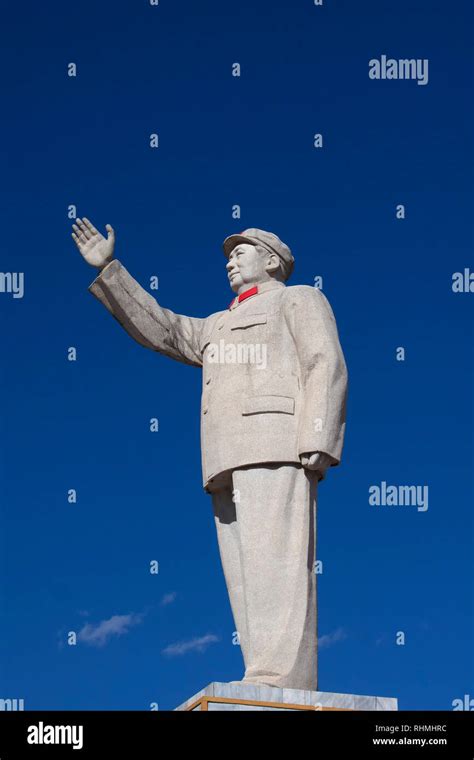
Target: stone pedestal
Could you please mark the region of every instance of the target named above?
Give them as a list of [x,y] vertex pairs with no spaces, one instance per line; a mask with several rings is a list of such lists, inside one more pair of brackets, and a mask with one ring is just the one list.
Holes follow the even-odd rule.
[[337,693],[279,688],[270,686],[239,683],[227,683],[213,682],[174,709],[180,711],[199,711],[234,710],[269,711],[282,710],[286,711],[305,710],[359,711],[363,710],[378,711],[398,711],[398,702],[397,698],[354,695]]

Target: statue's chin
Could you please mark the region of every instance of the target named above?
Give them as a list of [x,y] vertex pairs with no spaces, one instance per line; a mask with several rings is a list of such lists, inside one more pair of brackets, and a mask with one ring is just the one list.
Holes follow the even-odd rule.
[[239,278],[234,277],[229,282],[232,291],[236,294],[237,294],[239,290],[242,286],[242,280]]

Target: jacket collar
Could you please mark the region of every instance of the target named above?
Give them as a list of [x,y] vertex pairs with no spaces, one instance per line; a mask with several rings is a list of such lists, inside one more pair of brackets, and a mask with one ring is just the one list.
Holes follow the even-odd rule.
[[271,280],[263,283],[256,284],[243,292],[234,298],[229,305],[228,309],[234,309],[239,306],[239,304],[249,298],[274,289],[285,287],[284,283],[275,280]]

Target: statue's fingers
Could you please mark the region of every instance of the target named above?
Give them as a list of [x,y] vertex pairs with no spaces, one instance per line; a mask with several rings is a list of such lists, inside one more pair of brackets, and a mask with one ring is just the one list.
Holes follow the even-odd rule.
[[84,217],[83,218],[82,220],[92,235],[96,235],[100,234],[98,230],[95,227],[90,221],[88,218]]
[[106,224],[106,228],[108,235],[108,240],[112,241],[112,243],[115,239],[115,234],[114,230],[110,224]]
[[81,244],[85,244],[87,243],[87,239],[86,238],[77,224],[73,224],[73,228],[78,240]]
[[92,238],[92,234],[88,228],[82,220],[83,219],[77,218],[77,223],[86,239]]

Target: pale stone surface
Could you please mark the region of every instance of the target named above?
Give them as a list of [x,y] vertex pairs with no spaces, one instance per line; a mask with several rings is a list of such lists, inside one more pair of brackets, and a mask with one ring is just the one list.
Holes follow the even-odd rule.
[[[176,710],[185,711],[201,697],[215,697],[242,700],[247,700],[293,705],[305,705],[310,706],[359,710],[398,711],[398,702],[397,698],[368,696],[283,688],[279,688],[262,685],[249,685],[237,682],[229,683],[213,682],[178,706]],[[214,702],[210,701],[208,705],[208,710],[274,710],[295,709],[266,706],[256,706],[230,703]],[[201,710],[200,706],[196,706],[195,710]]]
[[203,486],[212,496],[220,554],[245,664],[245,681],[314,692],[317,687],[316,579],[314,572],[317,481],[325,478],[326,470],[340,462],[346,423],[347,372],[333,312],[322,291],[307,285],[285,286],[294,264],[292,252],[275,234],[255,228],[227,237],[223,244],[230,287],[236,295],[229,307],[202,319],[181,315],[162,307],[113,256],[115,234],[109,224],[107,240],[86,218],[73,225],[73,237],[86,262],[102,270],[89,289],[137,343],[171,358],[202,369],[201,439]]
[[[262,283],[257,294],[245,299],[236,307],[215,313],[204,319],[179,315],[161,307],[132,277],[117,259],[104,268],[89,289],[116,318],[128,333],[141,345],[187,364],[202,367],[201,442],[203,486],[210,491],[221,473],[246,465],[267,462],[301,463],[301,456],[307,452],[324,452],[336,462],[340,461],[345,430],[347,372],[331,307],[320,290],[309,286],[287,286],[276,281]],[[239,356],[250,360],[238,362]]]
[[[314,689],[317,685],[316,576],[313,570],[315,553],[315,519],[317,484],[317,474],[295,465],[268,464],[261,467],[251,467],[234,470],[226,486],[212,494],[214,515],[221,558],[235,622],[246,667],[244,679],[265,683],[271,686],[296,686],[301,689]],[[257,519],[262,528],[255,527]]]

